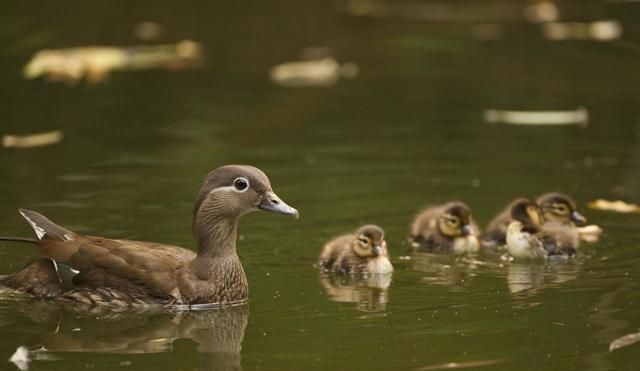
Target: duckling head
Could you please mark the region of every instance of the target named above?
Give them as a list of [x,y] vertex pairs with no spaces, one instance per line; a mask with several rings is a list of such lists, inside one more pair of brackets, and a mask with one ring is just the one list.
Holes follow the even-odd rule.
[[510,215],[512,220],[516,220],[523,224],[526,228],[537,229],[544,223],[544,218],[541,208],[534,202],[525,198],[520,198],[513,201],[510,208]]
[[211,224],[222,219],[237,221],[242,215],[259,209],[276,213],[298,217],[298,211],[281,200],[273,191],[268,177],[260,170],[252,166],[242,165],[227,165],[215,169],[206,176],[195,203],[193,227],[196,232],[201,224]]
[[365,225],[358,229],[355,234],[356,237],[352,246],[353,251],[359,256],[364,258],[371,257],[377,257],[386,253],[387,245],[384,239],[384,231],[379,227],[375,225]]
[[438,219],[438,230],[444,235],[451,238],[471,235],[474,233],[472,225],[472,220],[470,208],[466,204],[459,202],[455,202],[445,205],[444,210]]
[[548,193],[538,197],[537,202],[542,210],[546,220],[563,224],[572,224],[570,223],[583,224],[587,222],[586,218],[578,212],[575,201],[570,197],[561,193],[554,192],[552,193]]

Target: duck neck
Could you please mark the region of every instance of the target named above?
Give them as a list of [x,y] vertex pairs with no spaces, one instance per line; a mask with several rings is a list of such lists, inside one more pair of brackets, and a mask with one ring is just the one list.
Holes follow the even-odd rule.
[[236,245],[239,217],[231,218],[225,216],[211,215],[202,218],[195,226],[195,233],[197,237],[198,247],[197,259],[216,259],[236,255]]

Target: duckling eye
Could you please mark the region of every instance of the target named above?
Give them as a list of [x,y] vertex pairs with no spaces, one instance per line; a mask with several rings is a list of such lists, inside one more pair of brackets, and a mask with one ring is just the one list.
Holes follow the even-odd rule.
[[369,241],[368,239],[364,238],[358,238],[358,240],[361,244],[365,246],[368,245]]
[[242,178],[238,178],[234,180],[234,188],[239,191],[245,191],[248,187],[248,182],[246,179]]
[[451,218],[446,221],[453,226],[457,226],[459,222],[460,221],[456,218]]

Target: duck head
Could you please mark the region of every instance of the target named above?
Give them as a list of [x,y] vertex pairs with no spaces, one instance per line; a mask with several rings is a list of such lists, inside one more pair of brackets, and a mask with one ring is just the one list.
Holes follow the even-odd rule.
[[369,257],[376,257],[385,254],[387,246],[384,237],[384,231],[379,227],[375,225],[366,225],[359,228],[355,233],[356,237],[352,246],[353,251],[359,256],[364,258]]
[[541,208],[534,202],[525,198],[520,198],[513,201],[510,207],[510,215],[512,220],[520,221],[526,229],[533,230],[538,230],[544,222],[544,218]]
[[545,220],[565,224],[570,224],[574,223],[582,225],[586,223],[586,218],[578,212],[575,201],[570,197],[564,194],[555,192],[553,193],[548,193],[538,197],[537,202],[544,214]]
[[445,205],[442,213],[438,218],[437,224],[439,232],[450,238],[473,235],[474,231],[472,225],[472,220],[470,208],[466,204],[459,202],[455,202]]
[[246,165],[226,165],[211,171],[205,178],[196,200],[194,208],[194,218],[193,223],[194,231],[198,231],[200,224],[207,224],[225,219],[237,222],[241,216],[252,211],[261,210],[292,216],[298,218],[299,214],[296,209],[288,205],[277,196],[272,189],[268,178],[260,169]]

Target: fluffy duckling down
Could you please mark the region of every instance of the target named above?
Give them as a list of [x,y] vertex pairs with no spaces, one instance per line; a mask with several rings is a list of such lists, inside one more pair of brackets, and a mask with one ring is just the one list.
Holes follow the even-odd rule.
[[323,270],[328,271],[342,273],[355,273],[384,274],[393,272],[393,267],[388,256],[387,246],[384,236],[384,231],[379,227],[375,225],[366,225],[357,229],[355,232],[339,236],[326,243],[319,258],[319,265]]
[[525,198],[514,200],[510,213],[511,221],[507,229],[506,236],[507,249],[510,255],[516,258],[534,258],[571,257],[575,255],[579,240],[577,232],[572,228],[554,223],[545,223],[544,213],[537,203]]
[[470,208],[465,204],[459,201],[455,201],[441,205],[429,207],[420,212],[415,218],[411,226],[411,232],[410,241],[413,251],[429,252],[452,253],[457,254],[477,252],[481,248],[477,236],[479,234],[477,225],[473,221]]

